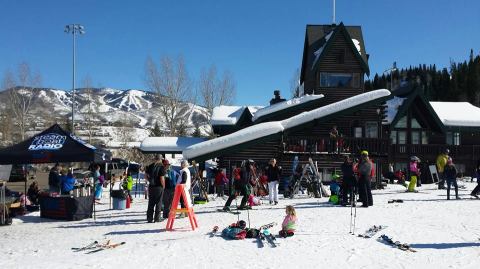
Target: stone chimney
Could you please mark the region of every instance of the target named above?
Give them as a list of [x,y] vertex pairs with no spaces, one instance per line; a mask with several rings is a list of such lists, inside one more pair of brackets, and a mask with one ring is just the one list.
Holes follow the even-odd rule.
[[286,99],[281,98],[280,94],[280,90],[275,90],[274,93],[274,99],[273,97],[270,101],[270,105],[271,105],[281,102],[286,101]]

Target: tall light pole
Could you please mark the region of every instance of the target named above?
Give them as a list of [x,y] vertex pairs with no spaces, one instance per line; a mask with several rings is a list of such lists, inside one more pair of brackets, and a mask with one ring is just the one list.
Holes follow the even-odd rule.
[[393,89],[393,72],[398,70],[397,69],[396,62],[393,62],[393,66],[390,68],[384,71],[383,72],[383,73],[390,72],[391,80],[390,91],[394,90]]
[[83,34],[85,33],[84,28],[85,27],[79,24],[70,24],[65,26],[65,33],[70,34],[71,32],[73,39],[73,71],[72,92],[72,102],[71,123],[71,132],[74,133],[74,117],[75,97],[75,82],[76,50],[76,35],[79,34]]

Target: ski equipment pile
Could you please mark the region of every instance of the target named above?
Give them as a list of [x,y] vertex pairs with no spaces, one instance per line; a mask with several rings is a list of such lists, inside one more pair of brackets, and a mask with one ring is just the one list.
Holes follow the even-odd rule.
[[366,238],[370,238],[374,236],[375,234],[381,230],[382,230],[388,227],[389,226],[381,225],[375,225],[371,227],[362,234],[359,234],[358,237]]
[[268,229],[263,229],[265,230],[262,230],[261,234],[263,234],[266,239],[271,246],[272,247],[274,248],[278,246],[277,245],[276,239],[270,232]]
[[101,251],[107,249],[112,249],[117,247],[126,243],[126,242],[111,244],[110,240],[107,241],[107,242],[103,244],[99,244],[98,241],[95,241],[83,247],[77,248],[72,248],[73,251],[78,252],[87,250],[91,250],[88,252],[84,252],[87,254],[89,254]]
[[87,245],[86,245],[83,247],[72,247],[71,249],[75,252],[84,251],[84,250],[96,248],[96,246],[98,243],[98,241],[95,241],[91,243]]
[[417,252],[416,250],[411,248],[408,244],[404,243],[400,243],[399,241],[393,241],[393,239],[392,238],[387,236],[388,235],[381,235],[380,238],[382,240],[386,243],[392,246],[404,251]]

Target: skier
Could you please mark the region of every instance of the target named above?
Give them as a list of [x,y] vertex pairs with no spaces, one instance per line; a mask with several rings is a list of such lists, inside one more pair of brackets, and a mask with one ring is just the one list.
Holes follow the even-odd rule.
[[475,174],[477,181],[477,185],[473,190],[471,193],[471,196],[474,196],[475,198],[479,198],[478,195],[480,191],[480,159],[477,163],[477,166]]
[[456,180],[457,171],[455,166],[451,158],[449,158],[445,167],[444,168],[444,175],[446,179],[447,183],[447,200],[450,200],[450,191],[452,183],[455,189],[455,193],[456,199],[460,199],[458,195],[458,186]]
[[409,183],[407,191],[410,192],[415,192],[415,187],[417,183],[417,181],[420,175],[420,170],[418,166],[418,164],[420,161],[419,157],[413,156],[412,155],[411,160],[409,165],[410,177],[410,183]]
[[274,203],[276,206],[278,203],[278,183],[280,179],[281,173],[282,172],[281,167],[277,166],[276,161],[276,159],[271,159],[266,169],[266,174],[268,178],[269,198],[270,205]]
[[344,162],[341,167],[341,169],[343,177],[342,188],[343,192],[342,199],[342,205],[345,206],[349,204],[355,203],[355,197],[356,179],[354,173],[353,164],[351,159],[349,156],[345,156],[345,158]]
[[373,166],[368,156],[368,151],[364,150],[361,153],[361,159],[358,165],[359,178],[358,182],[358,186],[361,202],[362,200],[362,207],[373,206],[373,200],[371,190],[371,184],[370,180]]
[[287,237],[293,236],[296,228],[296,223],[297,219],[296,212],[293,206],[289,205],[286,208],[286,215],[283,221],[282,226],[282,230],[278,234],[282,237]]
[[449,156],[449,149],[446,149],[443,153],[438,156],[436,160],[436,164],[438,172],[439,178],[438,189],[445,189],[445,181],[444,168],[448,160]]
[[230,195],[224,206],[223,211],[230,211],[230,206],[233,200],[239,195],[243,196],[240,206],[239,205],[238,210],[251,209],[251,207],[246,205],[248,199],[249,193],[250,195],[248,186],[252,168],[253,164],[250,164],[248,160],[244,160],[241,165],[240,171],[236,169],[234,171],[234,183],[233,190]]
[[165,169],[162,163],[161,157],[158,155],[156,155],[153,163],[149,165],[146,169],[146,177],[149,182],[148,192],[149,202],[148,200],[147,219],[147,223],[159,222],[161,221],[160,217],[160,213],[162,206],[162,197],[165,186]]

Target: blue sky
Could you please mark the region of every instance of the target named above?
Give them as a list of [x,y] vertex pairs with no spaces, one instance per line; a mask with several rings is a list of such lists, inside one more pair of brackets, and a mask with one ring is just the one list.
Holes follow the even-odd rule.
[[[197,77],[201,69],[213,64],[220,70],[230,70],[234,75],[237,87],[236,104],[265,105],[272,96],[274,89],[280,89],[285,97],[289,97],[289,82],[296,68],[300,68],[306,24],[328,24],[332,22],[332,0],[272,1],[249,0],[235,1],[226,0],[154,1],[87,0],[73,1],[0,0],[0,74],[13,69],[21,62],[27,62],[43,76],[42,86],[65,89],[71,89],[71,65],[72,43],[71,36],[63,33],[64,25],[72,23],[82,23],[88,32],[77,40],[77,82],[89,75],[96,87],[109,87],[123,89],[145,89],[144,76],[144,64],[148,55],[157,60],[163,55],[176,56],[181,54],[185,59],[191,77]],[[347,25],[362,25],[372,76],[390,67],[395,60],[400,68],[425,63],[447,68],[450,60],[461,61],[466,60],[471,48],[478,55],[480,47],[480,1],[414,0],[337,0],[337,23],[342,21]]]

